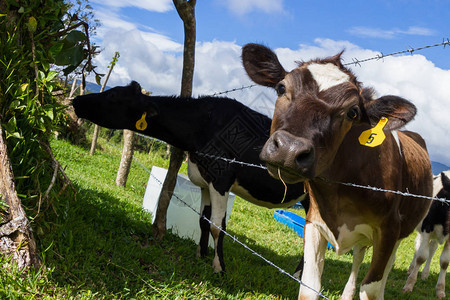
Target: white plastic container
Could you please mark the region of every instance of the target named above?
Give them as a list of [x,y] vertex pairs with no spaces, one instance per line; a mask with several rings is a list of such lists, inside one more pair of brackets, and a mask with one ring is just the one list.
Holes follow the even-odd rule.
[[[173,233],[180,237],[190,239],[197,243],[199,242],[201,233],[199,222],[200,215],[196,211],[200,213],[201,199],[201,193],[200,188],[192,183],[185,174],[178,174],[176,186],[168,208],[167,217],[167,229],[171,229]],[[160,194],[162,189],[162,185],[167,174],[167,170],[159,167],[153,166],[151,172],[146,189],[143,202],[143,208],[152,214],[152,223],[154,222]],[[230,192],[227,204],[226,222],[228,222],[234,201],[235,195]],[[211,237],[209,241],[210,248],[214,245]],[[193,208],[196,212],[190,209]]]

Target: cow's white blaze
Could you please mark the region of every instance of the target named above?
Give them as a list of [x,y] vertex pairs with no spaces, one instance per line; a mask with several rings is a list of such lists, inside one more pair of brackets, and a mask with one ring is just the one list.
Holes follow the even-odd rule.
[[331,63],[325,64],[311,64],[307,66],[308,69],[319,86],[319,91],[323,91],[329,88],[345,82],[349,81],[350,76],[339,69],[339,67]]

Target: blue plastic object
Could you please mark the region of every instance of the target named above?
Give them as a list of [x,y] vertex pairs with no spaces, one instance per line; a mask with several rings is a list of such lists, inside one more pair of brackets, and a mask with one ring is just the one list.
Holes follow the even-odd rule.
[[[302,217],[294,213],[288,211],[282,210],[275,210],[274,215],[274,217],[277,221],[286,225],[291,229],[295,231],[300,237],[303,237],[303,231],[305,224],[305,219]],[[329,243],[327,243],[327,248],[331,248],[334,249],[334,247]]]

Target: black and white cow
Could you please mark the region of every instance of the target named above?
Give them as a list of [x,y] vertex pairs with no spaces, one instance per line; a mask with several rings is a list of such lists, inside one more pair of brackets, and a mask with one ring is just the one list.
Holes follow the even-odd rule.
[[[213,159],[210,155],[232,159],[258,165],[263,164],[258,155],[269,136],[271,119],[247,107],[233,99],[212,97],[190,98],[159,96],[149,96],[142,94],[140,85],[133,81],[130,85],[123,87],[116,87],[104,92],[76,97],[72,103],[78,117],[87,119],[101,126],[116,129],[129,129],[164,141],[189,153],[188,174],[192,182],[202,189],[201,214],[225,230],[225,218],[228,196],[230,191],[252,203],[270,208],[290,206],[305,198],[303,183],[288,185],[285,195],[285,187],[280,181],[271,177],[265,169],[236,164],[231,164],[223,160]],[[201,256],[207,256],[209,232],[213,235],[215,247],[215,256],[213,262],[214,272],[221,272],[225,270],[222,248],[223,233],[200,217],[201,237],[197,253]]]
[[[450,250],[449,221],[450,206],[446,203],[434,200],[427,215],[417,229],[418,233],[415,242],[415,254],[408,270],[409,276],[403,290],[405,292],[411,292],[416,282],[419,270],[422,264],[427,261],[421,274],[422,281],[428,278],[431,260],[437,249],[438,245],[445,243],[440,258],[440,272],[436,287],[436,296],[440,299],[445,298],[445,282],[446,272],[450,259]],[[435,197],[446,199],[450,200],[450,171],[446,171],[435,177],[433,188]]]

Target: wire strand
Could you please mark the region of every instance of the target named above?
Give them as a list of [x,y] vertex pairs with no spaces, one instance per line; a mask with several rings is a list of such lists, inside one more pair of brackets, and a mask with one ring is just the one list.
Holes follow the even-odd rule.
[[[415,48],[410,48],[405,50],[394,52],[388,54],[384,54],[381,52],[375,56],[370,58],[362,59],[352,58],[352,62],[347,63],[343,64],[344,66],[353,65],[357,66],[361,66],[361,62],[362,63],[374,60],[380,60],[387,57],[392,56],[409,53],[412,55],[415,52],[435,47],[442,46],[445,48],[446,46],[450,46],[450,39],[445,37],[441,43],[433,44]],[[209,96],[216,96],[230,93],[231,92],[239,91],[252,88],[258,85],[253,84],[241,87],[214,93]]]
[[[204,216],[201,215],[198,211],[188,204],[172,191],[174,196],[177,200],[181,202],[195,213],[205,220],[210,224],[218,229],[227,236],[231,238],[235,242],[242,246],[249,251],[254,255],[260,258],[268,264],[277,269],[281,273],[287,276],[315,293],[320,297],[326,299],[330,299],[321,293],[317,291],[311,287],[305,284],[299,279],[290,274],[283,269],[279,267],[275,264],[242,242],[234,236],[230,234],[225,230],[223,229]],[[162,186],[164,184],[160,180],[155,177],[148,168],[147,168],[133,155],[132,157],[143,169],[149,173],[156,182]],[[105,139],[106,142],[121,152],[121,149],[115,145]]]

